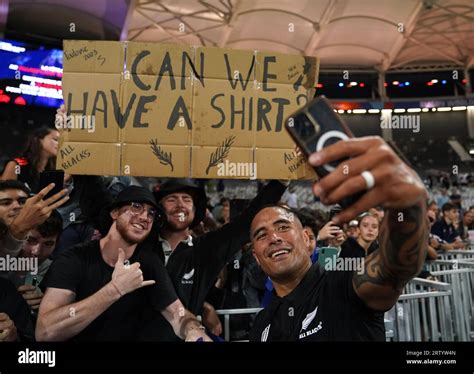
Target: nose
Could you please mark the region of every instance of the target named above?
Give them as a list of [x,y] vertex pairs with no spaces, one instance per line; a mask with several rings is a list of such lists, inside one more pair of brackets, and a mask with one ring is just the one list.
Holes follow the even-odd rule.
[[269,235],[268,236],[271,243],[281,243],[282,241],[282,240],[279,235],[277,231],[273,230],[269,233]]
[[38,257],[38,256],[40,252],[41,245],[38,243],[36,244],[31,246],[31,253],[32,257]]
[[12,210],[21,210],[22,208],[22,204],[21,206],[19,202],[17,201],[19,200],[14,200],[11,204],[10,206]]
[[181,207],[180,208],[184,206],[184,202],[182,198],[180,196],[177,200],[177,207]]

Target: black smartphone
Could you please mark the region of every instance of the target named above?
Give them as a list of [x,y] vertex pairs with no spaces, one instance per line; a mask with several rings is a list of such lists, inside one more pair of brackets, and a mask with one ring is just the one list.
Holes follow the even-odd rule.
[[339,205],[337,204],[332,207],[331,208],[329,212],[329,220],[332,220],[333,217],[342,211],[342,207]]
[[[313,153],[318,151],[341,140],[346,140],[353,137],[353,135],[347,126],[335,112],[329,101],[323,95],[315,98],[303,108],[294,113],[286,120],[285,127],[292,138],[306,157]],[[314,168],[319,178],[322,178],[332,172],[339,164],[348,159],[342,159]],[[363,192],[357,194],[346,198],[337,203],[344,208],[350,206],[362,196]]]
[[49,184],[54,183],[55,187],[42,199],[45,200],[64,189],[64,170],[50,170],[48,171],[43,171],[40,175],[40,185],[39,190],[41,190],[49,185]]

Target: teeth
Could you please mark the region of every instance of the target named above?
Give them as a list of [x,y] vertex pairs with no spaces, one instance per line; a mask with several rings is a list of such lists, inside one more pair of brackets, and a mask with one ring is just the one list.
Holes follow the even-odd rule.
[[282,250],[278,251],[272,254],[271,257],[272,258],[274,258],[282,254],[289,253],[289,251],[287,250]]
[[133,224],[133,226],[139,229],[145,229],[144,226],[137,224]]

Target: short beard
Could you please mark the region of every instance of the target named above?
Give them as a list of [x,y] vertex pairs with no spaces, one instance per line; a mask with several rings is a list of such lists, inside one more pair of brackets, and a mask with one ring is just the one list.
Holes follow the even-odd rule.
[[172,232],[179,232],[184,231],[191,228],[190,227],[192,222],[190,223],[186,223],[182,222],[185,224],[185,227],[181,228],[176,227],[175,225],[169,222],[166,222],[165,227],[164,225],[165,230]]
[[140,240],[135,239],[130,237],[125,227],[117,221],[116,228],[118,232],[122,238],[127,244],[131,245],[138,244],[142,242],[146,239],[148,235],[146,235]]

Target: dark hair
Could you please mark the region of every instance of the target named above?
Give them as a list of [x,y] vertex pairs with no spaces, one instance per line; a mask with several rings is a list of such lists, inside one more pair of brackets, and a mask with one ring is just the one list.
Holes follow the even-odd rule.
[[11,189],[20,190],[24,192],[28,195],[30,195],[30,191],[26,185],[22,182],[18,180],[2,180],[4,181],[0,181],[0,191],[11,190]]
[[45,222],[34,228],[39,232],[42,237],[49,237],[55,235],[59,235],[62,231],[63,221],[61,216],[55,209]]
[[458,206],[454,204],[448,202],[448,203],[443,204],[442,208],[442,212],[448,211],[454,209],[458,210]]
[[317,237],[319,230],[319,225],[315,217],[316,216],[314,211],[309,208],[305,207],[300,209],[296,212],[296,214],[303,227],[307,227],[311,228],[316,237]]
[[[36,177],[38,177],[37,167],[41,157],[42,149],[41,140],[54,131],[58,131],[54,128],[45,127],[41,127],[34,130],[30,135],[27,142],[23,152],[22,156],[26,158],[31,166],[32,173]],[[51,170],[55,169],[56,157],[50,157],[46,165],[45,170]]]
[[260,207],[255,213],[252,219],[263,210],[267,208],[277,208],[285,210],[287,213],[291,213],[295,215],[298,220],[299,220],[298,216],[296,211],[292,209],[285,204],[277,203],[273,203],[275,204],[267,204]]

